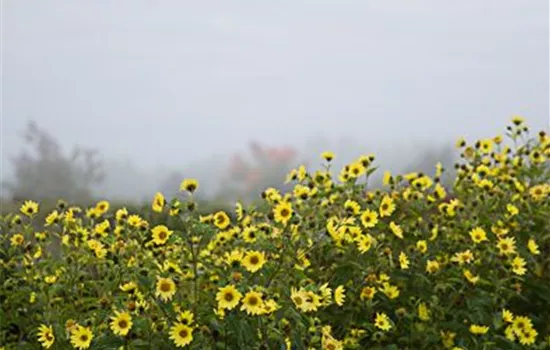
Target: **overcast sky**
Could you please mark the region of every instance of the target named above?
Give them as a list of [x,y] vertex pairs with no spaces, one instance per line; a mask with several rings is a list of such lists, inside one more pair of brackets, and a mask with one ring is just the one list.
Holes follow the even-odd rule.
[[98,0],[90,1],[2,0],[2,142],[3,176],[10,176],[8,158],[24,145],[18,134],[30,117],[58,138],[65,148],[77,144],[99,148],[109,159],[131,159],[143,167],[178,165],[243,148],[251,138],[274,144],[289,144],[301,147],[313,138],[322,137],[334,142],[348,137],[360,144],[452,143],[457,136],[486,137],[501,131],[512,114],[524,115],[535,129],[549,128],[549,4],[548,0],[374,1],[301,1],[144,1]]

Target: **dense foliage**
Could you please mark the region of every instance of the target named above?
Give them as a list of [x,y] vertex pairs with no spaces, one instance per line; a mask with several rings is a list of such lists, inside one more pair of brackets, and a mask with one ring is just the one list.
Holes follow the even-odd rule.
[[100,349],[171,349],[177,347],[206,349],[482,349],[550,348],[550,138],[544,132],[531,136],[522,119],[515,116],[504,137],[497,136],[468,144],[463,139],[456,142],[461,154],[452,188],[446,188],[439,183],[444,170],[439,164],[432,175],[414,172],[397,176],[385,172],[383,190],[371,190],[365,181],[375,170],[373,155],[362,156],[332,176],[330,151],[323,154],[325,170],[309,171],[303,166],[293,170],[286,176],[293,189],[285,194],[271,187],[263,192],[263,205],[244,207],[237,202],[234,214],[220,211],[200,216],[193,194],[201,190],[194,179],[185,179],[180,186],[185,198],[168,201],[158,192],[148,210],[136,212],[124,208],[114,209],[106,200],[84,209],[62,202],[42,220],[38,220],[41,204],[30,201],[1,219],[0,252],[1,309],[0,342],[5,348]]

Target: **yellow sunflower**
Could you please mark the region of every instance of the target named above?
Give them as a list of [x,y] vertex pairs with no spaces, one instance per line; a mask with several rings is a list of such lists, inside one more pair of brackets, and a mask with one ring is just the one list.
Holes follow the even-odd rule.
[[215,214],[214,215],[214,225],[218,228],[222,230],[228,227],[230,223],[230,219],[228,215],[223,211],[220,211]]
[[128,312],[124,312],[120,313],[121,312],[115,311],[115,316],[111,316],[111,320],[110,327],[115,335],[126,336],[129,332],[133,324],[131,316]]
[[470,334],[471,333],[477,335],[482,335],[487,333],[489,329],[489,327],[481,325],[473,324],[469,327]]
[[335,157],[334,153],[329,151],[328,151],[321,153],[321,157],[328,162],[331,162]]
[[107,212],[109,210],[110,206],[109,202],[104,200],[102,200],[97,203],[94,209],[98,216],[100,216]]
[[248,251],[245,255],[241,262],[243,266],[248,271],[253,273],[261,269],[266,262],[265,254],[263,252],[259,251]]
[[285,224],[291,219],[293,212],[291,204],[287,202],[283,201],[276,206],[273,211],[275,220],[277,222]]
[[55,335],[54,337],[52,326],[47,326],[43,323],[38,329],[37,337],[43,348],[49,349],[54,343],[55,341]]
[[10,240],[12,246],[19,246],[23,244],[24,242],[24,236],[21,234],[16,234],[12,236]]
[[375,226],[378,222],[378,216],[376,212],[369,209],[367,209],[362,213],[361,217],[361,221],[364,227],[369,228],[371,228]]
[[151,230],[153,239],[153,242],[157,245],[161,245],[165,244],[172,234],[174,232],[170,230],[165,226],[163,225],[157,225]]
[[243,295],[232,285],[227,285],[226,287],[220,288],[216,296],[216,300],[218,301],[218,308],[222,310],[224,309],[228,309],[230,310],[236,307]]
[[480,227],[475,227],[477,228],[472,229],[469,234],[472,239],[472,241],[476,244],[483,242],[488,240],[487,237],[486,233],[484,229]]
[[516,252],[515,239],[516,238],[511,237],[507,237],[505,238],[499,238],[498,242],[497,243],[497,247],[499,250],[500,255],[508,255],[512,254]]
[[170,330],[170,339],[172,339],[177,347],[184,347],[192,342],[193,338],[192,332],[193,330],[192,328],[184,324],[180,323],[176,323]]
[[184,179],[181,184],[180,187],[180,191],[186,191],[190,193],[192,193],[194,192],[198,189],[199,185],[198,181],[195,179]]
[[21,213],[29,217],[31,217],[38,213],[39,204],[33,201],[25,201],[21,207],[20,209]]
[[394,212],[396,207],[392,198],[388,196],[385,196],[382,200],[380,204],[379,211],[381,217],[386,217],[390,216]]
[[89,348],[93,338],[93,334],[90,328],[81,326],[82,325],[77,325],[72,329],[71,334],[70,340],[72,345],[76,348],[81,350]]
[[157,192],[154,197],[152,204],[152,210],[161,213],[166,203],[165,198],[160,192]]
[[338,306],[342,306],[344,304],[345,298],[345,289],[343,285],[341,285],[337,287],[334,292],[334,298],[335,302]]
[[263,295],[261,292],[249,291],[244,297],[242,301],[241,311],[245,311],[249,315],[259,315],[263,313],[264,309]]
[[384,331],[389,331],[392,327],[389,317],[384,313],[376,313],[375,320],[375,326],[380,329]]
[[176,292],[176,286],[173,280],[169,278],[165,278],[157,277],[157,279],[156,290],[155,295],[161,299],[165,302],[166,302],[172,299],[172,298]]
[[402,252],[399,254],[399,258],[400,268],[404,270],[405,270],[409,268],[410,262],[406,253]]

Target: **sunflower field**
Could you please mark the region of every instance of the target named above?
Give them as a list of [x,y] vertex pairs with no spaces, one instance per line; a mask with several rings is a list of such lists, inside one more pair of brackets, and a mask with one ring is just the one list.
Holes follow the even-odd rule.
[[452,186],[444,187],[441,180],[446,169],[435,163],[433,174],[416,173],[400,174],[383,173],[383,187],[371,189],[368,180],[376,168],[374,155],[366,155],[335,171],[331,166],[335,155],[328,151],[322,154],[323,169],[311,171],[302,166],[290,171],[285,182],[293,186],[287,194],[268,187],[255,205],[236,204],[234,209],[200,215],[194,196],[201,189],[196,179],[183,179],[180,190],[187,195],[171,201],[158,192],[147,210],[133,212],[103,200],[90,207],[80,207],[60,200],[55,210],[41,213],[41,204],[27,199],[18,210],[0,218],[0,349],[385,349],[550,349],[550,137],[542,131],[533,135],[521,117],[514,117],[502,136],[467,143],[463,138],[456,143],[461,156],[455,167]]

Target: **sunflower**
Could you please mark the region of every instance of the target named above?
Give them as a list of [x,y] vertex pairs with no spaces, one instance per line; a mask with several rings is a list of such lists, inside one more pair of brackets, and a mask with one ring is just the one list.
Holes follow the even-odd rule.
[[305,312],[313,312],[317,311],[320,306],[322,306],[322,297],[318,295],[311,291],[303,291],[304,301],[304,302],[301,307],[301,310]]
[[55,335],[54,337],[52,326],[47,326],[43,323],[38,329],[37,337],[43,348],[49,349],[54,343],[55,341]]
[[480,227],[476,227],[469,232],[469,234],[475,244],[483,242],[488,240],[487,237],[486,233],[484,229]]
[[275,221],[280,223],[287,224],[291,217],[292,217],[293,211],[290,203],[284,201],[282,202],[281,202],[273,209]]
[[194,315],[191,311],[187,310],[181,313],[177,316],[177,320],[181,323],[185,325],[190,326],[193,324],[194,320]]
[[198,181],[195,179],[185,179],[181,182],[180,187],[180,191],[186,191],[190,193],[192,193],[196,191],[198,189],[199,185]]
[[348,199],[344,204],[344,208],[345,208],[347,212],[353,215],[357,215],[359,214],[361,210],[361,206],[355,201]]
[[370,249],[372,245],[372,237],[369,235],[365,235],[358,239],[357,243],[357,247],[361,254],[363,254],[370,250]]
[[165,278],[157,277],[156,291],[155,295],[161,299],[165,302],[166,302],[172,299],[172,298],[176,292],[176,286],[173,280],[169,278]]
[[375,321],[374,322],[376,327],[384,331],[389,331],[392,327],[389,317],[384,313],[376,313]]
[[518,335],[520,344],[525,345],[531,345],[535,343],[538,332],[533,328],[531,328],[523,332]]
[[192,333],[193,329],[185,324],[180,323],[176,323],[170,330],[170,336],[169,338],[173,340],[177,348],[178,347],[184,347],[192,342],[193,338]]
[[429,310],[427,306],[424,302],[420,302],[417,309],[419,319],[423,321],[427,321],[430,320],[430,314]]
[[518,275],[523,275],[526,273],[527,269],[524,267],[526,264],[525,260],[519,256],[516,256],[512,261],[511,263],[513,272]]
[[222,230],[228,227],[230,223],[230,219],[228,215],[223,211],[218,211],[214,216],[214,225],[218,228]]
[[302,289],[298,290],[296,288],[292,287],[291,290],[291,299],[296,307],[300,309],[303,305],[305,301],[305,297],[304,293]]
[[506,309],[503,309],[502,312],[502,318],[504,322],[508,323],[512,323],[514,320],[514,316],[512,312]]
[[242,234],[243,240],[247,243],[252,243],[256,241],[257,239],[257,230],[255,227],[251,226],[243,229]]
[[423,254],[427,252],[428,248],[427,243],[425,240],[418,240],[416,244],[416,248],[419,252]]
[[472,324],[469,328],[470,333],[477,335],[482,335],[487,333],[489,329],[489,327],[481,325]]
[[89,348],[93,338],[93,334],[90,328],[81,326],[82,325],[77,325],[72,329],[71,334],[70,340],[72,345],[76,348],[81,350]]
[[451,261],[456,262],[460,265],[468,264],[472,262],[474,258],[474,257],[473,253],[469,250],[468,250],[461,252],[457,252],[451,259]]
[[248,251],[241,262],[243,266],[248,271],[253,273],[257,271],[262,268],[266,261],[264,253],[259,251]]
[[170,230],[165,226],[163,225],[157,225],[151,230],[153,238],[153,242],[157,245],[161,245],[165,244],[172,234],[174,232]]
[[512,254],[516,252],[515,242],[515,238],[511,237],[507,237],[505,238],[499,238],[498,242],[497,243],[497,247],[499,250],[500,255],[508,255]]
[[245,211],[242,204],[239,202],[238,201],[235,205],[235,211],[237,216],[237,220],[240,222],[243,219]]
[[527,247],[531,254],[535,255],[539,255],[540,253],[539,247],[535,240],[532,238],[528,240],[528,242]]
[[264,309],[263,295],[261,292],[251,291],[244,296],[242,302],[241,311],[245,311],[249,315],[258,315],[262,314]]
[[24,236],[21,234],[16,234],[12,236],[10,240],[12,246],[19,246],[23,244],[24,242]]
[[403,229],[397,224],[395,224],[392,220],[389,225],[390,229],[394,235],[401,239],[403,239],[404,238],[403,233]]
[[375,226],[378,222],[378,216],[376,212],[369,209],[367,209],[362,213],[361,217],[361,221],[364,227],[369,228],[371,228]]
[[119,286],[119,287],[122,291],[130,293],[134,292],[137,288],[137,284],[134,282],[127,282],[127,283],[120,285]]
[[514,125],[518,126],[522,125],[525,121],[526,120],[522,117],[518,115],[513,115],[515,116],[512,116],[511,120]]
[[107,212],[109,209],[110,205],[108,201],[102,200],[97,203],[94,209],[98,216],[100,216]]
[[115,335],[126,336],[129,332],[133,324],[131,316],[128,312],[124,312],[120,313],[121,312],[115,311],[115,316],[111,316],[111,320],[110,327]]
[[345,298],[345,289],[343,285],[341,285],[337,287],[334,292],[334,298],[335,302],[338,306],[342,306],[344,304]]
[[39,204],[33,201],[25,201],[21,207],[20,209],[21,213],[29,217],[31,217],[38,213]]
[[61,216],[57,210],[55,210],[46,216],[45,221],[45,225],[46,227],[59,223]]
[[470,270],[466,269],[463,273],[464,276],[470,283],[475,284],[479,281],[479,276],[475,276]]
[[388,196],[385,196],[382,200],[379,209],[380,216],[383,217],[391,216],[391,215],[395,210],[396,207],[392,198]]
[[152,210],[161,213],[166,203],[165,198],[160,192],[157,192],[154,197],[152,204]]
[[363,300],[372,300],[377,291],[376,292],[376,288],[371,286],[367,286],[369,287],[365,287],[361,290],[360,299]]
[[491,139],[485,139],[480,141],[475,145],[480,149],[481,153],[486,154],[490,154],[493,149],[493,140]]
[[427,272],[430,274],[432,274],[436,272],[440,269],[440,265],[438,261],[434,260],[427,260],[426,268],[426,272]]
[[404,252],[402,252],[399,254],[399,258],[400,268],[404,270],[405,270],[409,268],[410,262],[407,256]]
[[328,162],[331,162],[335,157],[334,153],[329,151],[328,151],[321,153],[321,157]]
[[226,287],[220,288],[216,296],[216,300],[218,301],[218,308],[222,310],[226,309],[230,310],[236,307],[243,295],[236,289],[234,285],[227,285]]

